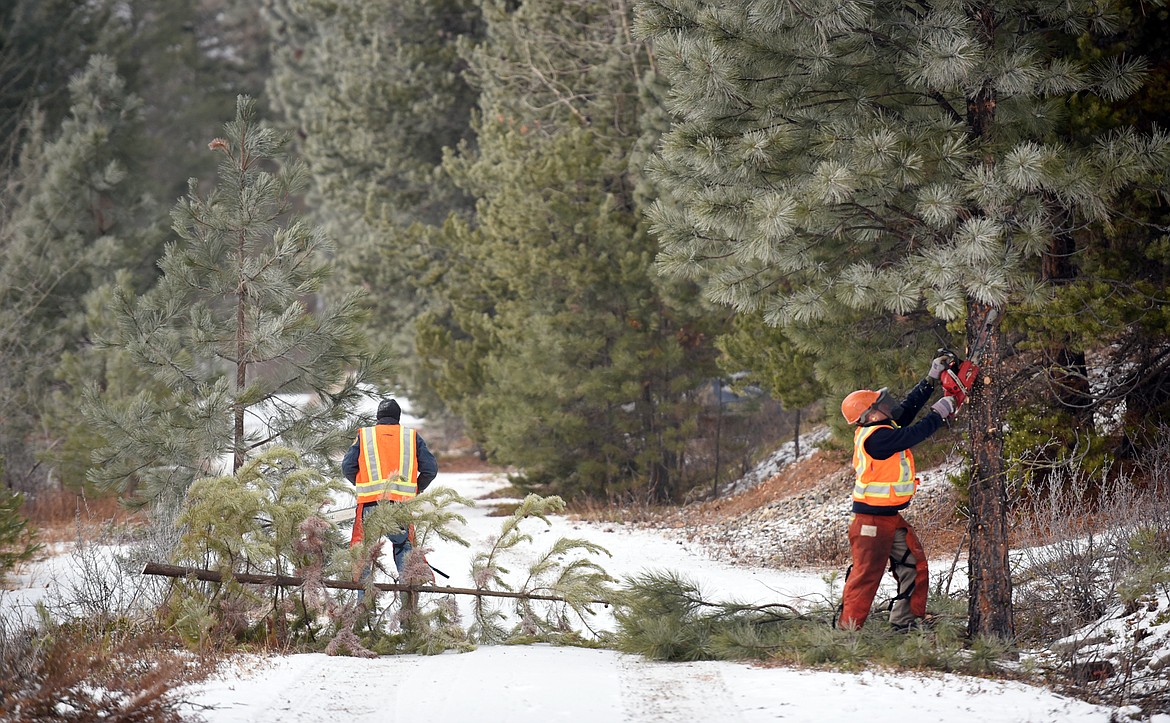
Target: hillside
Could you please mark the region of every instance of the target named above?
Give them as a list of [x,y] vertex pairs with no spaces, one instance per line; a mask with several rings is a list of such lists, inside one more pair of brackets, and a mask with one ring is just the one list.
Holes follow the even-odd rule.
[[[800,459],[793,459],[793,443],[787,443],[763,460],[752,472],[726,488],[720,498],[675,508],[651,518],[646,526],[663,530],[704,548],[710,554],[741,565],[787,568],[841,566],[849,564],[847,530],[850,514],[849,497],[853,475],[846,455],[820,450],[815,446],[829,435],[824,427],[803,436]],[[955,492],[947,477],[957,471],[956,463],[920,472],[921,486],[907,515],[914,523],[928,551],[935,558],[952,556],[962,536],[963,521],[957,517]]]

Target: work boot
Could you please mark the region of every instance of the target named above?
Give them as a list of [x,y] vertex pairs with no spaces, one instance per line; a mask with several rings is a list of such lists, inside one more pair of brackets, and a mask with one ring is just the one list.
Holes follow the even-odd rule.
[[896,632],[901,633],[907,633],[911,631],[919,631],[932,630],[936,627],[937,621],[937,616],[928,613],[926,616],[915,618],[907,623],[901,624],[891,624],[892,629]]

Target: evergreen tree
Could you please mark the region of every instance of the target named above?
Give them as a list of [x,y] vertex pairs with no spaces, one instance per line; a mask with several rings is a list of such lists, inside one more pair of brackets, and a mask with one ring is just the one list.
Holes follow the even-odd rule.
[[[1033,454],[1042,470],[1052,465],[1053,452],[1066,456],[1102,453],[1123,457],[1141,454],[1155,437],[1154,431],[1170,419],[1170,354],[1166,353],[1170,314],[1165,291],[1170,285],[1170,243],[1166,234],[1170,218],[1159,196],[1137,189],[1119,196],[1119,211],[1109,224],[1085,226],[1058,236],[1043,260],[1042,275],[1054,288],[1053,300],[1040,312],[1021,317],[1018,329],[1028,336],[1026,348],[1043,371],[1044,386],[1013,405],[1010,437],[1023,436],[1014,446],[1044,447]],[[1096,137],[1128,126],[1148,132],[1165,124],[1170,105],[1170,9],[1128,1],[1119,3],[1122,21],[1116,34],[1087,34],[1078,40],[1076,51],[1087,60],[1121,54],[1146,58],[1149,65],[1142,88],[1119,102],[1105,103],[1091,93],[1072,97],[1062,133],[1080,144],[1092,144]],[[1085,429],[1113,438],[1086,442]],[[1085,461],[1098,464],[1099,455]],[[1090,353],[1094,373],[1090,379]]]
[[0,138],[4,139],[0,152],[0,164],[7,165],[16,159],[26,138],[25,123],[34,109],[46,115],[47,126],[54,128],[67,116],[71,103],[69,84],[71,77],[83,68],[91,55],[106,50],[103,46],[110,33],[112,3],[89,0],[11,0],[0,6],[0,107]]
[[266,16],[277,43],[269,87],[274,103],[297,133],[299,150],[312,172],[315,213],[339,238],[336,289],[363,288],[372,292],[363,301],[371,310],[369,332],[390,347],[399,359],[400,382],[418,409],[435,412],[438,400],[419,377],[414,350],[414,319],[434,302],[433,277],[442,261],[420,224],[438,224],[452,212],[467,213],[472,201],[440,170],[443,149],[470,137],[470,116],[476,93],[462,77],[466,64],[458,55],[458,44],[481,34],[480,12],[476,0],[383,0],[346,4],[308,0],[280,0],[268,4]]
[[156,286],[139,297],[124,287],[117,290],[113,304],[119,328],[104,344],[124,349],[155,384],[127,400],[110,399],[90,390],[87,417],[107,441],[90,476],[97,482],[136,489],[143,497],[178,502],[194,479],[217,472],[225,455],[233,474],[264,447],[277,442],[303,453],[306,463],[326,471],[333,465],[328,456],[344,444],[344,425],[359,395],[358,385],[379,381],[385,369],[370,360],[364,337],[358,332],[354,294],[326,308],[311,308],[328,272],[329,243],[321,232],[288,215],[307,175],[300,164],[273,166],[284,139],[257,121],[253,101],[241,95],[235,120],[225,125],[225,137],[213,139],[209,148],[220,155],[219,182],[208,196],[199,196],[197,179],[191,179],[189,195],[171,212],[178,241],[170,243],[160,263],[162,277]]
[[55,129],[68,115],[71,103],[69,80],[84,69],[91,55],[102,54],[113,59],[130,89],[141,99],[146,131],[138,146],[146,152],[147,172],[165,198],[180,196],[199,145],[198,140],[214,132],[220,124],[219,108],[238,93],[259,91],[267,74],[267,36],[257,19],[258,5],[244,0],[203,0],[179,3],[168,0],[11,0],[0,5],[0,123],[0,166],[15,160],[27,138],[21,128],[34,108],[45,116],[45,127]]
[[1139,87],[1141,59],[1109,56],[1081,64],[1058,39],[1064,34],[1111,30],[1118,16],[1110,3],[981,2],[885,3],[761,0],[714,4],[694,0],[640,1],[637,32],[654,41],[659,68],[672,82],[671,107],[676,119],[653,169],[682,201],[681,209],[662,204],[651,212],[666,267],[675,275],[703,279],[710,298],[743,311],[761,311],[770,324],[812,328],[859,311],[880,315],[928,313],[941,320],[965,319],[968,344],[989,327],[982,382],[965,412],[972,448],[969,632],[1010,638],[1013,630],[1006,522],[1006,483],[1002,445],[1008,347],[1002,325],[1007,311],[1048,298],[1038,262],[1060,235],[1080,226],[1110,220],[1119,192],[1166,168],[1168,139],[1158,131],[1144,136],[1126,129],[1098,138],[1092,146],[1071,145],[1054,135],[1062,105],[1073,94],[1090,94],[1110,103]]
[[[0,123],[7,145],[0,153],[7,188],[0,226],[6,265],[0,273],[4,285],[3,366],[0,397],[9,402],[10,415],[0,438],[0,447],[10,456],[6,481],[32,493],[42,483],[81,485],[96,435],[78,421],[77,398],[83,383],[132,389],[135,379],[110,380],[111,353],[89,345],[90,324],[103,324],[104,311],[99,301],[85,302],[89,291],[112,279],[116,269],[126,268],[130,275],[124,282],[140,292],[154,282],[165,233],[153,196],[176,197],[183,192],[187,171],[205,175],[215,167],[205,152],[197,154],[197,139],[209,137],[219,123],[219,108],[242,87],[258,87],[255,74],[265,68],[255,51],[266,52],[266,43],[248,42],[233,19],[250,6],[240,0],[202,0],[198,3],[175,3],[164,0],[19,0],[0,8]],[[86,59],[96,51],[104,53],[100,61]]]
[[4,355],[3,395],[9,414],[0,442],[8,460],[9,482],[26,477],[35,466],[30,455],[50,446],[77,423],[75,403],[64,427],[36,433],[48,405],[58,359],[83,345],[87,329],[80,302],[88,292],[104,283],[126,258],[150,254],[158,236],[152,233],[147,220],[154,205],[142,193],[142,179],[129,173],[135,163],[133,149],[140,136],[137,98],[128,93],[110,58],[96,55],[70,85],[73,106],[56,139],[45,141],[41,124],[34,122],[18,169],[11,173],[8,188],[11,212],[1,234],[5,259],[0,271],[0,354]]
[[[142,99],[142,114],[145,131],[142,141],[142,173],[154,181],[155,195],[169,203],[185,194],[188,177],[207,177],[215,172],[215,160],[205,152],[206,139],[216,134],[222,124],[223,108],[232,105],[239,94],[259,96],[270,72],[269,52],[270,38],[260,17],[261,5],[247,0],[200,0],[191,3],[168,0],[101,0],[117,8],[113,30],[108,33],[102,51],[115,58],[128,86]],[[144,258],[144,263],[153,269],[157,254]]]
[[757,384],[796,415],[794,434],[794,455],[800,457],[800,410],[825,398],[825,389],[819,378],[832,375],[832,370],[817,369],[817,357],[801,351],[779,328],[767,325],[759,316],[738,316],[733,321],[732,329],[718,338],[717,345],[721,352],[719,363],[723,371],[730,375],[746,372],[745,376],[737,381],[736,387]]
[[[28,520],[19,513],[24,500],[24,496],[6,487],[0,487],[0,582],[4,582],[8,573],[18,564],[29,560],[41,549],[41,545],[35,542],[35,535],[28,529]],[[3,472],[3,459],[0,457],[0,472]]]
[[448,159],[447,170],[478,202],[475,220],[450,219],[440,239],[445,249],[444,306],[427,316],[420,332],[420,348],[434,368],[441,394],[462,414],[494,459],[522,467],[531,482],[555,482],[565,491],[612,496],[640,486],[658,500],[674,498],[683,490],[686,440],[693,433],[697,407],[692,392],[714,372],[710,335],[688,285],[659,281],[653,269],[654,248],[635,197],[639,178],[628,165],[640,139],[643,94],[638,80],[649,62],[644,49],[627,35],[629,17],[621,2],[573,0],[568,2],[484,3],[487,39],[469,55],[472,76],[481,93],[476,149],[465,144]]

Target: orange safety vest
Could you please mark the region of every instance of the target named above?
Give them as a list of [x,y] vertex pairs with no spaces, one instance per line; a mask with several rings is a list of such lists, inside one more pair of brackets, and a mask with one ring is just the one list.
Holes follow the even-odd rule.
[[356,479],[357,503],[362,505],[372,502],[386,501],[403,502],[411,499],[417,495],[418,466],[417,459],[417,432],[413,429],[397,425],[378,425],[359,429],[358,440],[360,453],[358,473]]
[[370,502],[389,501],[399,502],[409,500],[417,495],[418,466],[417,461],[417,432],[413,429],[396,425],[379,425],[360,429],[358,434],[359,456],[359,467],[355,482],[357,489],[357,504],[350,542],[351,548],[364,540],[362,516],[364,506]]
[[894,423],[858,427],[855,432],[853,463],[856,474],[852,500],[872,506],[898,506],[910,501],[916,491],[919,481],[915,476],[913,455],[908,449],[883,460],[878,460],[869,455],[865,448],[865,442],[874,431],[881,428],[896,428]]

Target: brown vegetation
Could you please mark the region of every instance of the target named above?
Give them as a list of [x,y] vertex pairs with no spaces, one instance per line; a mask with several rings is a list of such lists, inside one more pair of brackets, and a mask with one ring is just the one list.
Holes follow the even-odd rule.
[[118,497],[110,495],[89,495],[66,489],[41,490],[27,498],[20,512],[37,531],[37,539],[43,543],[51,543],[75,540],[79,537],[92,538],[101,527],[144,523],[142,514],[127,509]]
[[204,680],[216,668],[217,658],[189,653],[176,636],[149,624],[143,627],[116,620],[95,628],[92,620],[40,628],[24,626],[10,616],[0,617],[0,719],[27,721],[88,721],[92,720],[147,721],[180,721],[181,686]]

